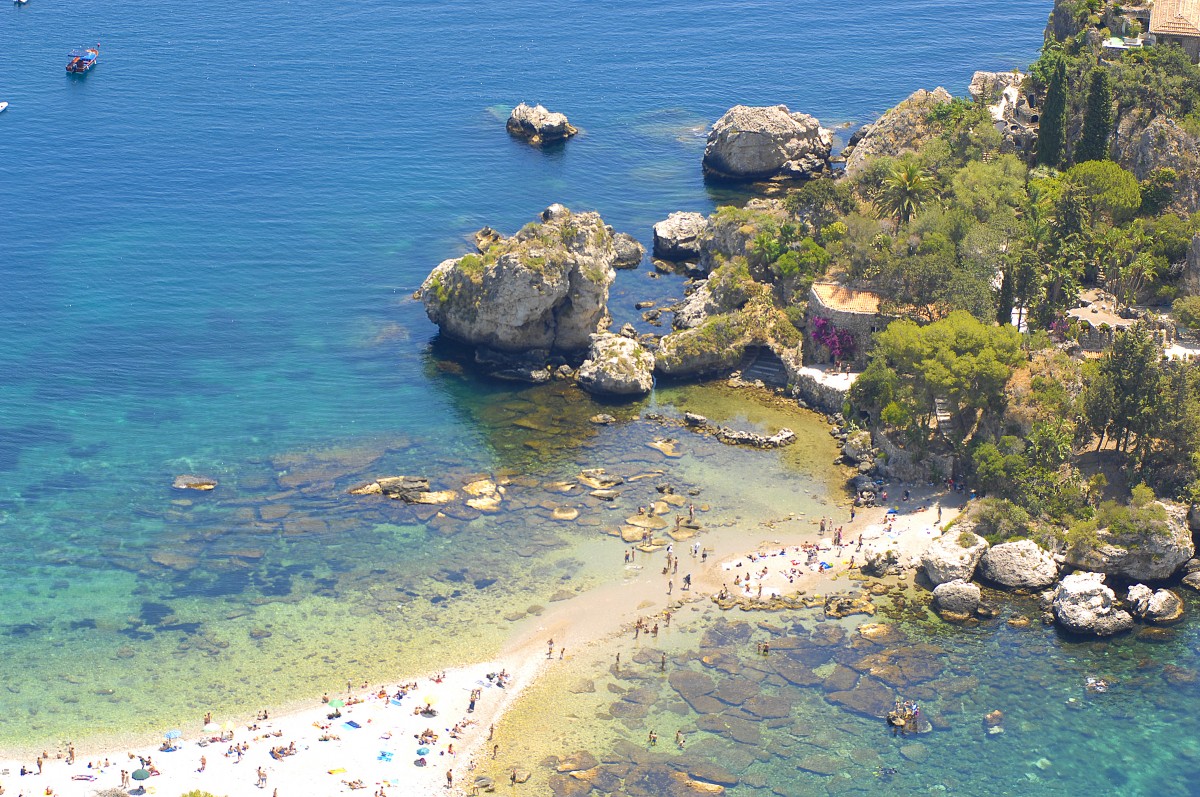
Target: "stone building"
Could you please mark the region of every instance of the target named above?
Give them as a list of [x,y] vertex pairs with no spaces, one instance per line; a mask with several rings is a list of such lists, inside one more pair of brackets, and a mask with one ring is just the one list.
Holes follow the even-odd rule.
[[1174,44],[1179,46],[1186,52],[1193,62],[1200,62],[1200,0],[1155,0],[1150,13],[1149,31],[1159,44]]
[[[872,291],[849,288],[833,282],[816,282],[810,289],[807,314],[805,356],[806,361],[818,363],[841,362],[854,365],[864,364],[872,344],[872,335],[886,327],[895,318],[880,313],[880,296]],[[832,345],[834,335],[838,336],[836,345]]]

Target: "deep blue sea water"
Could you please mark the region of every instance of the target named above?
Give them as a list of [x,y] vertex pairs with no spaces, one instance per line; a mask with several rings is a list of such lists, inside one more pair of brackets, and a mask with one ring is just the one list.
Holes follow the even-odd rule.
[[[34,0],[0,12],[0,127],[0,487],[0,739],[34,743],[111,729],[117,717],[134,730],[206,705],[255,697],[278,704],[341,677],[346,653],[384,623],[403,578],[419,603],[432,588],[470,624],[471,596],[452,585],[481,579],[452,560],[446,539],[503,573],[514,595],[546,586],[510,556],[518,532],[551,552],[564,543],[537,525],[462,518],[469,535],[423,524],[421,518],[346,501],[343,488],[356,479],[381,472],[559,471],[641,447],[637,426],[590,435],[586,457],[574,445],[591,407],[574,397],[525,391],[463,377],[430,347],[435,331],[410,295],[437,262],[466,250],[468,234],[486,224],[510,233],[552,202],[600,211],[608,222],[649,244],[651,224],[675,210],[711,210],[723,194],[705,186],[699,169],[705,128],[732,104],[786,103],[838,128],[867,121],[917,88],[941,85],[962,95],[974,69],[1008,69],[1036,58],[1048,2],[870,1],[852,5],[714,0],[682,4],[530,2],[184,4],[154,0],[133,4]],[[509,139],[502,128],[509,109],[523,99],[565,112],[583,133],[563,147],[541,152]],[[644,270],[620,274],[613,304],[618,321],[633,320],[632,301],[679,291],[671,279],[649,282]],[[63,73],[69,48],[100,42],[101,63],[82,79]],[[218,477],[223,484],[209,497],[170,490],[172,477],[190,471]],[[358,666],[371,673],[418,660],[410,653]],[[403,622],[425,628],[430,616],[413,609]]]

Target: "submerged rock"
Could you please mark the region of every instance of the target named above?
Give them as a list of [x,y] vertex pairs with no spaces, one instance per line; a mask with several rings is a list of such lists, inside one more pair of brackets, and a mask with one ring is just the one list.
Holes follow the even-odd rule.
[[706,176],[735,181],[766,180],[777,178],[800,179],[820,174],[828,169],[832,138],[830,131],[823,128],[815,117],[800,112],[793,113],[784,105],[761,107],[738,105],[726,112],[713,126],[709,134],[703,160],[703,168]]
[[576,353],[589,347],[590,337],[608,322],[607,301],[618,257],[612,234],[596,212],[574,213],[557,204],[543,211],[540,219],[491,247],[484,255],[469,255],[441,262],[428,276],[417,293],[429,317],[444,334],[474,345],[488,347],[503,352],[522,352],[538,349]]
[[653,370],[656,359],[635,340],[608,332],[592,335],[588,358],[581,365],[576,377],[580,387],[593,394],[626,396],[647,394],[654,387]]
[[176,489],[187,489],[201,491],[211,491],[220,483],[215,479],[208,477],[186,474],[175,477],[172,486]]
[[531,106],[523,102],[513,109],[506,124],[506,128],[510,135],[526,140],[529,144],[537,145],[565,140],[578,132],[577,128],[573,127],[564,114],[549,111],[540,104]]
[[1129,630],[1133,625],[1133,618],[1129,613],[1115,607],[1115,592],[1104,584],[1105,575],[1101,573],[1077,572],[1064,577],[1054,592],[1052,601],[1054,617],[1061,625],[1071,631],[1106,636]]

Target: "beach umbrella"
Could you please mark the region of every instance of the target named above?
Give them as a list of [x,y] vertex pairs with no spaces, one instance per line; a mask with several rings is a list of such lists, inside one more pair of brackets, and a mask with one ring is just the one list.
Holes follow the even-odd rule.
[[328,705],[333,708],[339,708],[344,706],[345,702],[340,699],[333,699],[328,702]]
[[152,775],[149,771],[143,768],[134,771],[131,776],[134,780],[141,781],[148,779]]
[[209,722],[203,726],[203,731],[209,733],[217,732],[220,731],[221,727],[218,723],[214,722]]
[[225,722],[223,727],[225,731],[233,731],[235,727],[232,721]]
[[426,705],[433,705],[437,703],[438,699],[436,695],[432,694],[426,694],[423,699]]
[[182,736],[182,732],[177,729],[170,729],[165,734],[165,738],[171,740],[177,739]]

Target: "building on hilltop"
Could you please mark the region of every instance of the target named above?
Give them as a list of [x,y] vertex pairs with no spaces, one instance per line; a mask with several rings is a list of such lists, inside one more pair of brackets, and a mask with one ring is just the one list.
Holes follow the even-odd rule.
[[817,282],[810,287],[807,315],[806,358],[809,362],[863,364],[871,347],[873,334],[885,328],[896,317],[882,314],[880,310],[881,297],[876,292],[851,288],[832,282]]
[[1200,0],[1155,0],[1150,13],[1149,31],[1159,44],[1175,44],[1181,47],[1194,62],[1200,62]]

